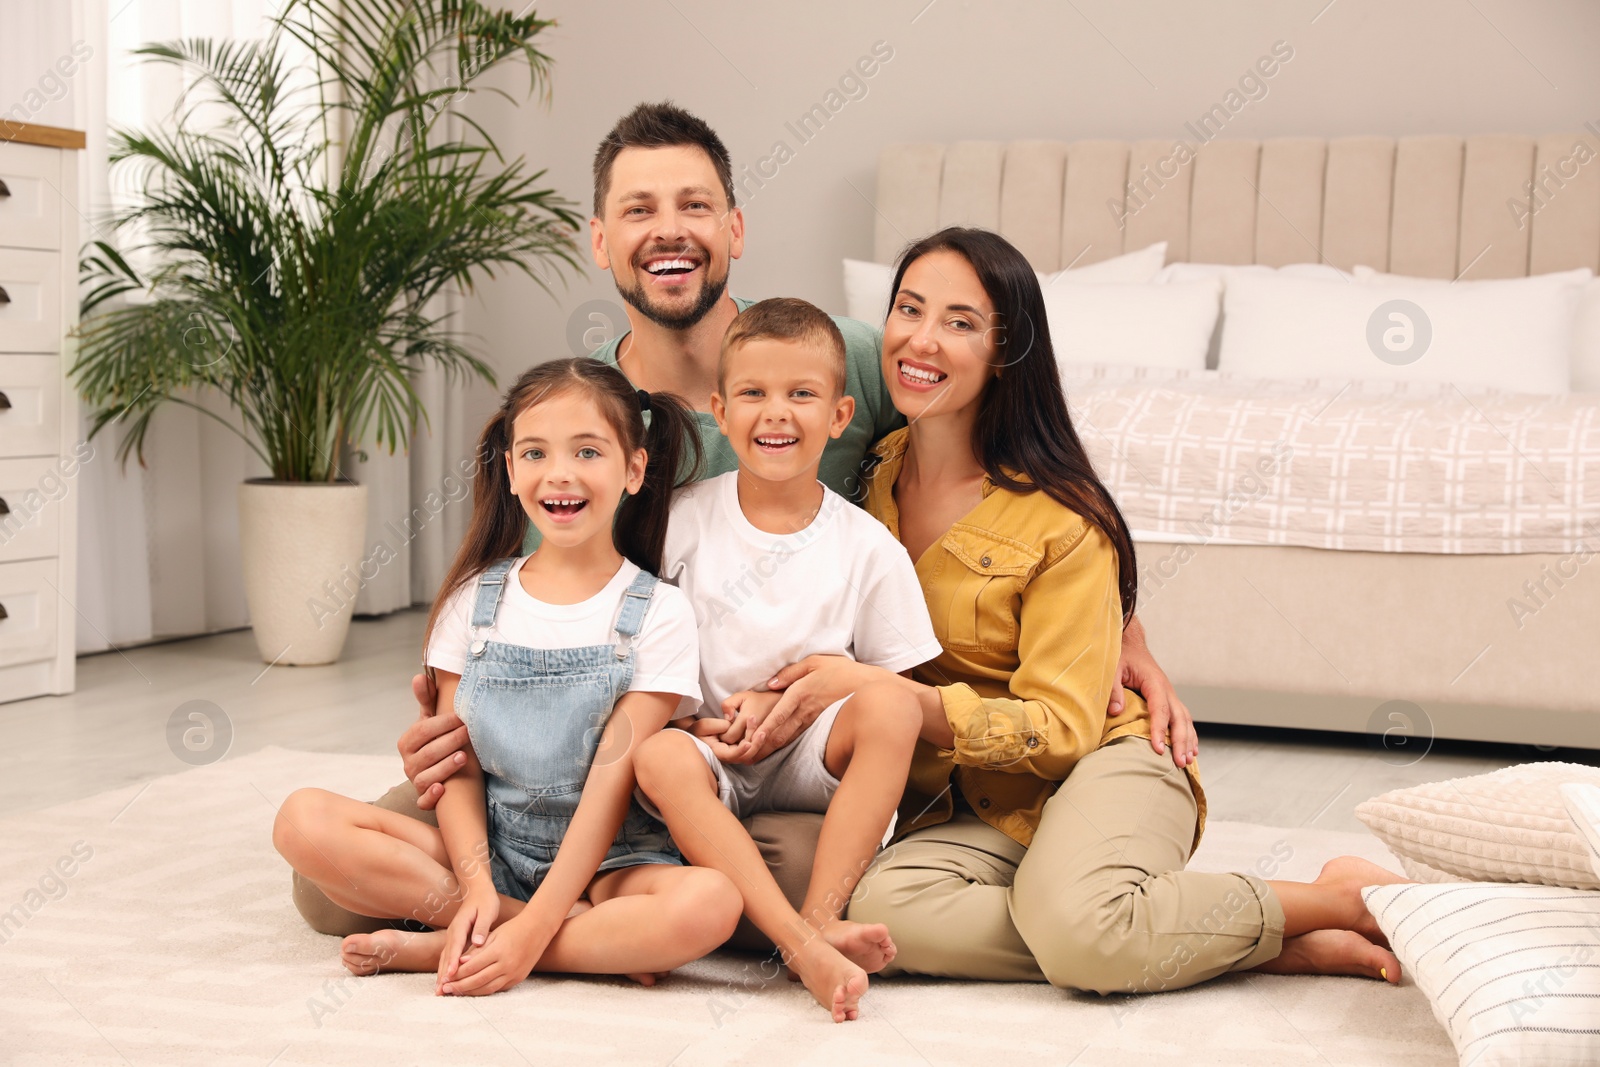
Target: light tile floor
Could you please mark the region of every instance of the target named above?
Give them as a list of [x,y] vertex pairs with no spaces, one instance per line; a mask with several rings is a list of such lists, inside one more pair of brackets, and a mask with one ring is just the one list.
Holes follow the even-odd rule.
[[[198,708],[216,724],[208,754],[216,752],[229,732],[225,758],[244,755],[269,745],[328,752],[392,754],[396,738],[415,714],[408,683],[419,662],[425,612],[411,611],[354,623],[343,658],[337,665],[311,669],[262,664],[248,630],[86,657],[79,664],[77,693],[0,705],[0,805],[12,813],[38,809],[186,769],[179,757],[184,729],[198,729],[187,713]],[[1400,755],[1371,746],[1363,736],[1201,725],[1201,767],[1212,818],[1281,826],[1364,832],[1353,811],[1358,802],[1394,788],[1482,772],[1536,758],[1600,764],[1600,752],[1437,741],[1424,754]]]

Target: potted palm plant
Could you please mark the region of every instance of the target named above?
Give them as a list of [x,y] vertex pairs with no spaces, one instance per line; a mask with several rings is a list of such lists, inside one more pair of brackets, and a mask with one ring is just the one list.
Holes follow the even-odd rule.
[[448,333],[433,297],[497,269],[520,269],[544,285],[541,265],[575,266],[576,214],[519,161],[506,163],[483,129],[463,118],[471,140],[446,138],[442,124],[451,103],[504,60],[527,64],[530,94],[548,90],[549,59],[532,42],[552,22],[490,9],[474,0],[293,0],[259,41],[188,40],[142,47],[139,55],[180,68],[188,88],[168,128],[114,134],[112,164],[139,172],[141,194],[110,220],[114,239],[86,245],[76,384],[95,411],[91,436],[116,422],[126,427],[119,454],[140,456],[153,415],[167,403],[200,408],[203,389],[225,398],[238,420],[231,422],[271,473],[240,488],[240,527],[246,592],[258,646],[266,661],[310,665],[336,660],[348,629],[353,597],[330,618],[321,590],[359,566],[366,511],[365,488],[343,478],[339,460],[345,446],[406,447],[425,414],[411,378],[427,365],[493,382],[488,367]]

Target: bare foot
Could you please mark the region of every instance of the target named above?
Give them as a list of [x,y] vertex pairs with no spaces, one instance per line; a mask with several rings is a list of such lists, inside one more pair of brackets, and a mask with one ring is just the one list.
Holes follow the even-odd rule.
[[1286,940],[1278,957],[1252,969],[1262,973],[1348,975],[1382,979],[1397,985],[1400,979],[1400,964],[1396,956],[1386,948],[1378,946],[1356,932],[1348,930],[1316,930]]
[[625,974],[625,977],[645,987],[652,987],[667,976],[669,972],[641,972]]
[[830,1011],[835,1023],[854,1020],[859,1017],[859,1000],[867,991],[868,981],[866,973],[822,938],[811,938],[789,959],[789,966],[821,1006]]
[[841,954],[869,974],[874,974],[882,970],[898,953],[885,924],[865,924],[836,919],[824,926],[821,932],[824,939]]
[[1405,883],[1409,880],[1365,859],[1352,856],[1341,856],[1326,862],[1315,881],[1316,884],[1338,887],[1351,895],[1356,917],[1349,928],[1375,944],[1387,948],[1389,943],[1376,920],[1367,908],[1359,890],[1367,886]]
[[387,971],[425,972],[436,971],[445,943],[446,931],[413,932],[395,929],[386,929],[367,934],[355,934],[345,937],[341,944],[341,962],[353,975],[364,976]]

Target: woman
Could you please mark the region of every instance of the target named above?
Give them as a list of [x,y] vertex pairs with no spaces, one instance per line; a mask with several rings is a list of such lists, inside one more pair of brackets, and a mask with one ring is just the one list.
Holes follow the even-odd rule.
[[[1360,887],[1402,879],[1354,856],[1332,860],[1313,884],[1183,870],[1204,827],[1204,797],[1195,763],[1156,754],[1143,701],[1129,690],[1123,714],[1107,719],[1125,619],[1132,618],[1136,588],[1134,548],[1121,514],[1092,469],[1065,407],[1037,276],[1017,249],[989,231],[951,228],[914,243],[902,256],[884,329],[882,374],[908,426],[880,442],[866,505],[904,543],[917,568],[944,654],[899,681],[919,697],[924,721],[895,843],[882,854],[854,892],[849,918],[889,926],[900,953],[887,972],[997,980],[1047,980],[1059,987],[1110,993],[1182,988],[1231,970],[1352,974],[1399,981],[1399,966],[1359,895]],[[839,657],[815,657],[786,669],[772,684],[792,694],[773,715],[825,705],[886,673]]]

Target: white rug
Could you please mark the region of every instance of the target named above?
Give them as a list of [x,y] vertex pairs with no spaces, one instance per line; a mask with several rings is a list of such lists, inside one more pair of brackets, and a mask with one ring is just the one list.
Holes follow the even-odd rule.
[[[761,986],[755,960],[726,953],[684,968],[654,990],[610,979],[533,978],[514,990],[488,998],[434,998],[427,974],[351,979],[337,963],[337,941],[305,928],[289,899],[289,871],[269,842],[274,807],[296,786],[317,785],[362,798],[374,797],[402,777],[395,758],[314,754],[274,749],[0,822],[6,857],[0,879],[0,1060],[9,1063],[269,1065],[404,1063],[490,1065],[599,1064],[890,1064],[1083,1065],[1448,1065],[1457,1060],[1419,991],[1357,979],[1233,975],[1196,989],[1141,998],[1106,998],[1061,993],[1044,985],[963,983],[907,979],[874,981],[861,1021],[835,1027],[798,987],[780,979]],[[1276,877],[1311,878],[1324,859],[1344,851],[1395,864],[1375,838],[1351,834],[1213,822],[1193,866],[1211,870],[1242,869],[1288,855]]]

